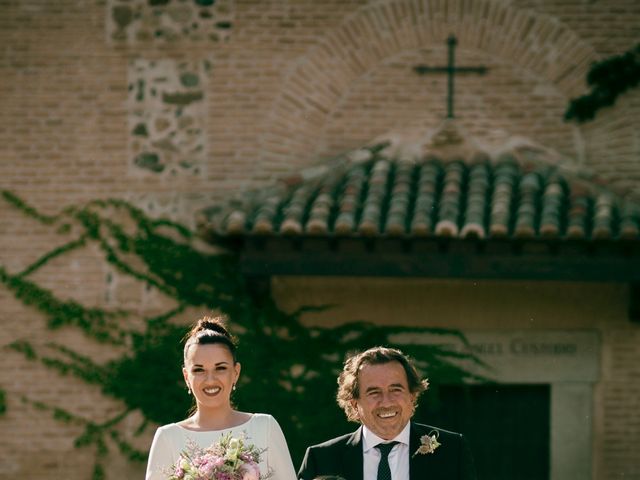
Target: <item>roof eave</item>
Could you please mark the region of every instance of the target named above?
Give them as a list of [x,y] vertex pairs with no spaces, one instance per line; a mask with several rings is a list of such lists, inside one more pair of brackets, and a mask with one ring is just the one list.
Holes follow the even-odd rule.
[[549,280],[591,282],[640,282],[640,241],[620,239],[593,239],[489,238],[389,237],[284,235],[245,235],[214,238],[213,242],[226,247],[238,254],[242,272],[249,276],[297,275],[310,276],[363,276],[522,280]]

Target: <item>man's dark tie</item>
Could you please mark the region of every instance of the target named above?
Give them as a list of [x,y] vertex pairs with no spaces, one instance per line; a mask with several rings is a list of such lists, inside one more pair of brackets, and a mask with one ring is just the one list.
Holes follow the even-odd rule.
[[399,442],[393,441],[395,442],[384,443],[378,444],[375,448],[381,451],[381,456],[378,468],[377,476],[377,480],[391,480],[391,472],[390,467],[388,461],[388,456],[393,447]]

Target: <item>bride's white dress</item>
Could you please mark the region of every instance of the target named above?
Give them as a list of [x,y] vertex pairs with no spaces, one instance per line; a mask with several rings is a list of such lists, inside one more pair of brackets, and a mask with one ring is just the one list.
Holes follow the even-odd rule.
[[165,425],[158,428],[155,434],[150,450],[145,480],[166,480],[166,470],[176,462],[180,454],[185,448],[189,439],[204,448],[219,440],[221,436],[229,432],[234,436],[245,435],[246,443],[250,443],[261,449],[267,449],[262,456],[260,465],[261,475],[267,475],[269,471],[273,473],[269,480],[296,480],[296,475],[285,438],[279,424],[271,415],[258,413],[254,413],[247,422],[229,429],[210,431],[195,431],[187,429],[175,423]]

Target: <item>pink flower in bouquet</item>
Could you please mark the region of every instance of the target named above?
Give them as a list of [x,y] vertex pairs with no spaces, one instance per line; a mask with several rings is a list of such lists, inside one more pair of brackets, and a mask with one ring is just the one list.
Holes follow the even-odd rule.
[[215,470],[222,466],[224,463],[224,458],[209,454],[208,454],[203,457],[197,461],[198,465],[198,472],[207,478],[211,477]]
[[260,472],[259,465],[253,462],[248,462],[241,465],[240,471],[242,474],[242,480],[260,480]]
[[173,472],[173,476],[177,479],[181,479],[184,477],[185,473],[184,469],[180,466],[180,463],[178,463],[175,467]]

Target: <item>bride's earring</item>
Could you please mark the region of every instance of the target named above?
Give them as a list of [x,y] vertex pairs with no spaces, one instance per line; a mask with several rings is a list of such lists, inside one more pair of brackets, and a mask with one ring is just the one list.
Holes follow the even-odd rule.
[[232,387],[232,391],[235,391],[236,389],[236,384],[234,383]]
[[192,393],[189,385],[187,385],[187,391],[188,395],[192,395],[190,394]]

